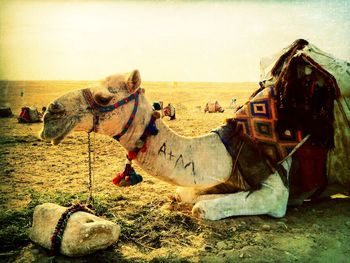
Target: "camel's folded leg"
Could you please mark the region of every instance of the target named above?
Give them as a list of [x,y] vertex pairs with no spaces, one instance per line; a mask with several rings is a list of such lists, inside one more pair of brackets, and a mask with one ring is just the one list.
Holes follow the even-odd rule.
[[228,195],[216,193],[210,194],[207,193],[208,189],[213,190],[211,188],[199,189],[187,187],[178,187],[176,190],[175,195],[174,197],[177,202],[181,203],[185,203],[194,204],[202,200],[207,200],[219,198]]
[[213,195],[203,195],[198,197],[197,200],[199,200],[195,205],[192,210],[193,215],[205,219],[218,220],[226,217],[244,215],[253,215],[266,214],[275,217],[283,217],[285,214],[287,206],[289,193],[281,178],[277,172],[268,177],[268,178],[263,184],[262,188],[253,192],[240,192],[231,194]]

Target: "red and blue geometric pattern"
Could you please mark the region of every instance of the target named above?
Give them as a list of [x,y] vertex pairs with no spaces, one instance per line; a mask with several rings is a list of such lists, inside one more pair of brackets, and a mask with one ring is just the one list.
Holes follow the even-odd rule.
[[243,132],[249,136],[257,142],[265,153],[269,155],[273,160],[277,162],[285,158],[290,152],[302,139],[302,135],[300,131],[286,130],[282,132],[277,132],[276,126],[277,120],[277,115],[275,91],[273,86],[265,88],[257,94],[242,107],[236,111],[234,118],[242,128]]
[[269,108],[269,101],[267,100],[261,100],[257,101],[252,101],[249,105],[251,117],[257,117],[269,119],[271,118],[271,113],[270,115],[271,110]]

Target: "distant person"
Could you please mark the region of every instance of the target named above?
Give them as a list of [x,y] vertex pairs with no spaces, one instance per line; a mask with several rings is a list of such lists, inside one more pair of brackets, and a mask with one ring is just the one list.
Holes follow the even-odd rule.
[[236,108],[237,106],[237,100],[234,96],[231,100],[230,105],[231,108]]

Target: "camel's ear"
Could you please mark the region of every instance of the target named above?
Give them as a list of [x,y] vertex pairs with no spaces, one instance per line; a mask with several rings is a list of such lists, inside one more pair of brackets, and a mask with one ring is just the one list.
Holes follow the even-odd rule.
[[141,78],[140,74],[138,70],[133,70],[128,78],[127,83],[127,87],[129,92],[134,92],[141,84]]

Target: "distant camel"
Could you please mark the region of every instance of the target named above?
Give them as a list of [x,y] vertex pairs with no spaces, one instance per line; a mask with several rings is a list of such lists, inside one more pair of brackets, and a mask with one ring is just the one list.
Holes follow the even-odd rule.
[[193,215],[202,218],[214,220],[232,216],[266,214],[276,218],[285,216],[288,201],[300,202],[321,192],[331,194],[350,189],[350,129],[349,125],[350,63],[335,59],[304,40],[298,40],[277,60],[271,72],[271,78],[261,82],[261,86],[244,106],[239,109],[228,123],[208,134],[193,138],[180,136],[173,131],[153,112],[151,104],[147,102],[141,83],[140,73],[136,70],[129,75],[113,75],[107,78],[101,87],[72,91],[53,101],[44,115],[44,126],[41,134],[42,138],[57,144],[73,129],[88,132],[94,130],[99,133],[111,136],[117,140],[128,152],[129,159],[133,160],[143,169],[154,177],[180,187],[175,195],[178,201],[194,203],[192,211]]
[[218,101],[213,101],[215,102],[207,102],[205,107],[204,110],[205,114],[206,112],[210,113],[214,113],[218,112],[223,113],[225,111],[223,107],[220,105]]

